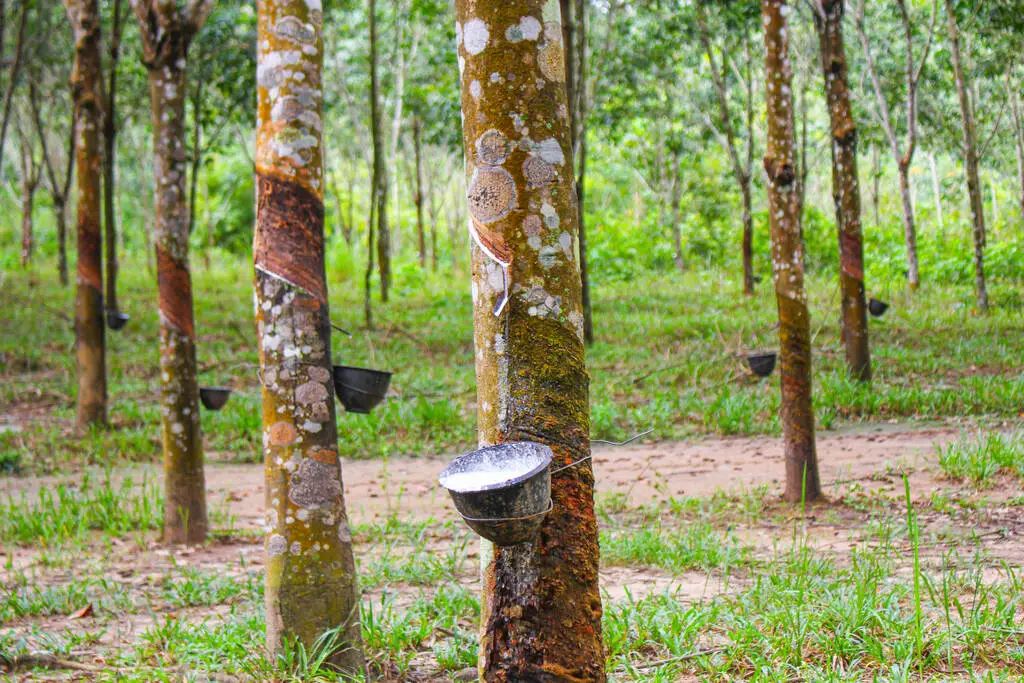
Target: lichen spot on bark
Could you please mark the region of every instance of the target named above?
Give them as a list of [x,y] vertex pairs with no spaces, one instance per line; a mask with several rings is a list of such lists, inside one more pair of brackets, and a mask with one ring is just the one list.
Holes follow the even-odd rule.
[[338,474],[338,466],[334,463],[329,464],[321,462],[313,458],[307,458],[302,460],[297,469],[290,477],[288,498],[291,502],[301,508],[311,509],[332,507],[342,494],[341,485]]
[[311,25],[303,22],[295,16],[285,16],[278,21],[274,29],[277,37],[302,45],[310,45],[315,43],[316,37],[316,29]]
[[542,24],[535,17],[529,16],[523,16],[519,22],[508,27],[505,34],[506,38],[509,42],[515,43],[524,40],[535,41],[539,38],[542,28]]
[[543,217],[544,223],[546,226],[552,229],[557,229],[560,224],[560,219],[556,210],[550,203],[544,202],[541,207],[541,213]]
[[491,166],[498,166],[504,163],[507,158],[509,151],[509,144],[505,135],[496,129],[490,129],[481,134],[476,143],[477,153],[477,157],[480,164]]
[[545,39],[538,52],[537,61],[541,72],[546,79],[560,83],[565,81],[565,69],[564,52],[561,40],[561,27],[559,22],[547,22],[544,26]]
[[484,51],[488,44],[489,38],[489,30],[485,22],[478,18],[474,18],[467,21],[463,27],[462,32],[462,39],[463,45],[467,53],[471,55],[477,55]]
[[268,538],[266,547],[268,555],[272,557],[283,555],[287,550],[287,539],[283,536],[279,534],[273,534]]
[[533,250],[538,250],[542,247],[541,234],[543,228],[543,224],[541,218],[535,214],[530,214],[523,220],[523,231],[527,238],[527,243]]
[[523,174],[529,187],[536,188],[547,186],[556,181],[557,177],[557,173],[554,166],[538,156],[530,156],[524,161],[523,168]]
[[517,193],[514,179],[508,171],[500,167],[490,166],[481,166],[474,171],[467,194],[470,213],[479,223],[487,224],[495,222],[507,216],[516,205]]

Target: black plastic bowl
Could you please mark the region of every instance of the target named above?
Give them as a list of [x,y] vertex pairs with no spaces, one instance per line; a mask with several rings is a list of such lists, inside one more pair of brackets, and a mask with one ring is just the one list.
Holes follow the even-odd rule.
[[367,414],[383,400],[387,392],[392,374],[388,372],[354,367],[335,365],[333,369],[333,379],[337,396],[348,412]]
[[201,387],[199,390],[200,399],[204,407],[210,410],[218,411],[225,405],[229,398],[232,390],[226,387]]
[[126,324],[130,317],[128,314],[114,310],[108,310],[106,313],[106,318],[107,326],[112,330],[117,331],[122,329]]
[[874,317],[881,317],[889,308],[889,304],[880,300],[873,298],[871,298],[868,303],[868,307],[870,314]]
[[[551,475],[549,467],[552,459],[552,450],[544,444],[523,441],[506,443],[477,450],[458,457],[440,473],[439,482],[448,490],[457,509],[466,522],[475,532],[499,546],[509,546],[532,541],[551,507]],[[486,472],[495,474],[479,477],[474,481],[463,476],[475,472]]]
[[777,352],[758,352],[747,355],[747,363],[751,371],[756,375],[760,377],[766,377],[772,374],[775,367],[777,359]]

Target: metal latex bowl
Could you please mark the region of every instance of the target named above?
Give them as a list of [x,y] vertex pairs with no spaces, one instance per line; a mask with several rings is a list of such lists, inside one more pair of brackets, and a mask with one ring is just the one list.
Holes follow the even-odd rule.
[[550,464],[553,456],[551,449],[543,444],[526,441],[505,443],[480,449],[458,457],[441,472],[438,480],[449,492],[457,510],[466,522],[476,533],[500,546],[509,546],[532,541],[535,537],[552,505]]

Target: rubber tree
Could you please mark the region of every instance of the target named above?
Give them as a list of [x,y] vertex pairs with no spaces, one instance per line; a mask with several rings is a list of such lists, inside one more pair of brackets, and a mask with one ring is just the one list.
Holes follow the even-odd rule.
[[1024,108],[1021,104],[1020,96],[1012,79],[1007,75],[1007,96],[1010,104],[1013,126],[1013,136],[1017,165],[1018,197],[1018,206],[1022,218],[1024,218]]
[[902,145],[898,137],[890,107],[883,86],[883,80],[874,56],[865,22],[865,0],[853,0],[855,25],[865,57],[865,65],[871,80],[875,101],[876,113],[897,167],[904,228],[908,282],[911,289],[917,289],[920,282],[914,209],[910,180],[910,171],[917,145],[918,101],[919,85],[931,48],[935,31],[938,1],[934,1],[931,21],[927,30],[926,43],[918,60],[914,58],[914,27],[907,0],[894,0],[901,24],[904,44],[904,77],[903,90],[906,121],[905,139]]
[[266,484],[267,566],[265,588],[268,650],[276,653],[288,639],[311,647],[326,631],[341,628],[333,663],[351,674],[363,669],[352,540],[344,503],[341,467],[338,451],[330,351],[330,325],[324,259],[324,176],[322,152],[322,108],[323,18],[319,3],[302,0],[260,0],[258,7],[258,65],[256,165],[257,181],[257,212],[254,244],[256,317],[261,371]]
[[387,215],[388,173],[385,163],[385,157],[379,72],[379,43],[376,0],[368,0],[369,24],[369,52],[371,89],[370,101],[372,158],[372,181],[371,218],[373,224],[368,231],[368,247],[370,251],[366,279],[365,310],[367,326],[372,328],[372,319],[369,295],[369,279],[373,269],[374,245],[375,240],[382,301],[388,302],[391,277],[391,255],[390,232]]
[[142,43],[142,60],[148,71],[154,147],[155,216],[153,232],[156,256],[160,315],[160,349],[163,452],[165,483],[164,539],[168,543],[201,543],[207,535],[207,517],[196,369],[196,342],[191,281],[188,257],[188,212],[186,193],[185,101],[188,47],[212,8],[213,0],[192,0],[181,8],[175,0],[134,0],[130,1],[139,25]]
[[[695,16],[699,39],[709,65],[716,96],[718,112],[718,126],[711,126],[728,154],[734,179],[739,187],[742,201],[742,236],[741,247],[743,271],[743,290],[746,295],[754,294],[753,249],[753,215],[751,186],[753,177],[754,143],[754,93],[752,55],[746,30],[742,38],[744,48],[744,69],[733,68],[737,74],[742,74],[743,96],[743,130],[741,150],[729,100],[729,93],[725,72],[731,64],[729,47],[721,49],[721,64],[719,64],[708,21],[706,5],[708,0],[698,0],[695,4]],[[729,31],[726,40],[731,44],[733,32]]]
[[543,442],[553,449],[552,508],[534,542],[484,550],[480,676],[487,681],[604,681],[598,574],[598,533],[593,503],[593,474],[589,459],[588,377],[585,368],[581,285],[577,254],[578,209],[574,183],[564,52],[558,0],[456,0],[456,29],[461,77],[463,131],[471,237],[479,442],[484,445],[520,440]]
[[786,17],[791,9],[785,0],[762,0],[765,50],[767,141],[764,164],[767,175],[773,274],[779,322],[781,391],[781,414],[784,438],[786,475],[784,496],[789,502],[812,501],[820,497],[821,492],[816,453],[814,415],[812,403],[812,375],[809,315],[804,284],[804,250],[797,184],[791,64],[789,58],[789,35]]
[[18,128],[20,155],[21,219],[21,266],[26,266],[31,262],[35,246],[35,242],[33,212],[35,200],[35,194],[41,178],[41,164],[37,153],[34,134],[26,132],[20,124]]
[[965,176],[972,217],[976,298],[978,309],[983,312],[988,310],[989,304],[984,269],[984,252],[986,240],[986,230],[982,192],[979,175],[979,155],[974,105],[971,98],[970,87],[966,80],[962,59],[960,43],[960,35],[953,0],[945,0],[948,37],[962,122],[962,140]]
[[103,142],[103,199],[106,278],[105,283],[105,308],[109,311],[119,311],[117,299],[117,278],[119,267],[117,255],[117,222],[115,204],[116,191],[115,186],[116,146],[117,127],[116,116],[117,74],[120,52],[120,46],[123,27],[122,0],[114,0],[112,8],[112,23],[108,51],[106,100],[104,111]]
[[43,163],[54,213],[58,242],[58,275],[62,285],[68,285],[66,242],[66,212],[67,202],[70,196],[75,156],[75,111],[70,112],[71,120],[67,130],[67,138],[65,155],[63,159],[64,166],[62,176],[57,177],[55,161],[51,158],[49,136],[52,128],[45,125],[39,102],[38,91],[34,83],[29,84],[29,99],[35,131],[40,141]]
[[858,146],[857,126],[853,116],[848,77],[848,67],[843,36],[844,0],[817,0],[814,6],[814,19],[819,41],[827,108],[829,113],[832,144],[833,199],[835,204],[840,260],[841,326],[848,370],[851,376],[863,382],[871,379],[871,369],[865,296],[862,222],[857,150]]
[[102,284],[101,187],[102,157],[100,143],[102,120],[102,92],[98,0],[64,0],[74,37],[75,53],[71,82],[75,113],[77,177],[77,263],[75,317],[77,366],[78,374],[77,423],[79,427],[106,423],[107,396]]
[[566,87],[570,113],[570,132],[576,169],[576,188],[579,210],[579,227],[578,232],[579,262],[582,290],[582,307],[584,319],[584,337],[586,345],[591,345],[594,340],[585,222],[585,191],[586,169],[587,62],[586,57],[587,43],[586,0],[560,0],[560,6],[566,62]]
[[423,210],[424,201],[422,159],[421,122],[419,118],[414,115],[412,123],[412,131],[414,151],[414,190],[413,198],[416,211],[417,238],[418,254],[421,268],[426,268],[426,239]]

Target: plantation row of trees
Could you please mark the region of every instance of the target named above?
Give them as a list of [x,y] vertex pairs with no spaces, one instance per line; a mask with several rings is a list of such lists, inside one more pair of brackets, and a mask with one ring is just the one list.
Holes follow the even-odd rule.
[[[198,227],[200,176],[205,164],[246,155],[246,176],[255,176],[254,264],[267,474],[267,625],[271,650],[293,637],[311,646],[323,633],[343,625],[337,663],[348,670],[362,668],[352,544],[344,504],[331,379],[328,253],[346,243],[364,254],[365,320],[372,326],[374,286],[383,302],[395,297],[394,259],[412,253],[419,268],[438,267],[438,201],[451,201],[447,248],[453,257],[466,247],[459,223],[470,225],[480,442],[540,441],[554,450],[553,506],[535,543],[495,549],[485,560],[481,673],[488,680],[600,680],[604,678],[584,346],[592,337],[586,237],[605,233],[603,221],[584,222],[587,178],[614,186],[616,164],[624,161],[653,194],[678,268],[693,261],[683,246],[683,211],[703,197],[720,240],[741,246],[736,278],[750,294],[756,283],[756,206],[766,207],[779,326],[788,501],[819,498],[811,391],[811,334],[804,282],[815,129],[828,141],[836,231],[833,236],[847,364],[852,377],[869,382],[871,367],[865,308],[865,264],[858,142],[888,147],[896,164],[908,285],[923,286],[911,176],[916,147],[927,138],[929,152],[963,160],[978,310],[988,309],[984,257],[990,240],[981,170],[986,158],[993,173],[1015,152],[1024,194],[1024,148],[1015,57],[1021,43],[1021,8],[1012,2],[846,3],[837,1],[666,4],[456,0],[454,37],[447,35],[447,6],[425,0],[322,8],[319,0],[261,0],[257,5],[209,0],[64,0],[64,18],[48,3],[24,0],[0,12],[17,26],[13,48],[0,33],[6,71],[1,139],[12,120],[19,160],[22,260],[33,258],[35,189],[45,177],[55,218],[59,275],[67,271],[64,223],[72,199],[76,209],[76,324],[80,426],[106,421],[105,318],[117,315],[117,248],[126,230],[125,185],[148,189],[153,201],[140,212],[158,291],[166,542],[201,543],[207,528],[189,251],[220,242],[207,218],[205,241]],[[716,183],[734,185],[741,218],[734,225],[718,203]],[[455,103],[460,90],[465,177],[457,179]],[[334,241],[325,238],[326,202],[334,198]],[[416,219],[402,229],[394,218],[410,203]],[[149,173],[125,163],[129,148]],[[243,132],[257,122],[254,149]],[[862,50],[848,49],[851,28]],[[232,230],[247,234],[237,215]]]

